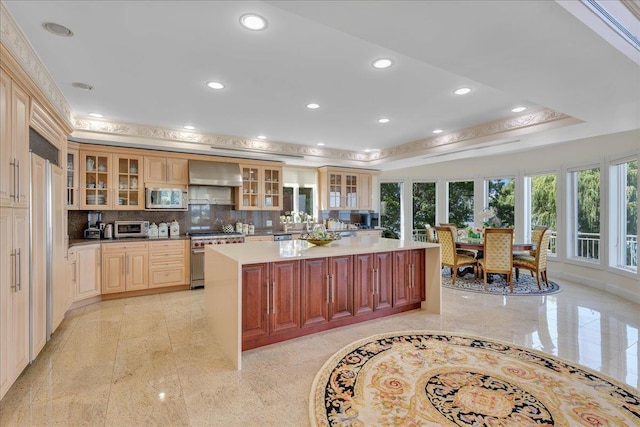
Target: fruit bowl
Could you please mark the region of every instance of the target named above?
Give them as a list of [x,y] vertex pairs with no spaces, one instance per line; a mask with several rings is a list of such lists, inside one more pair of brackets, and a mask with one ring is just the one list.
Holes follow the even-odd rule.
[[332,233],[327,233],[323,235],[305,234],[299,237],[299,240],[304,240],[314,245],[322,246],[327,245],[331,243],[336,240],[340,240],[340,235]]

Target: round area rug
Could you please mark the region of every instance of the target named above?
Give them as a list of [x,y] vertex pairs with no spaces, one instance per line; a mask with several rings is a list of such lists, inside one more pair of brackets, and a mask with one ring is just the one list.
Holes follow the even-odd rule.
[[475,278],[473,273],[457,277],[455,285],[452,285],[452,279],[448,268],[442,275],[442,286],[453,289],[475,292],[504,295],[548,295],[560,292],[562,288],[556,283],[550,280],[548,288],[541,280],[541,285],[542,289],[538,289],[537,283],[534,277],[530,276],[528,272],[521,272],[517,282],[514,275],[513,280],[514,290],[511,294],[509,286],[503,275],[491,275],[493,280],[492,283],[487,283],[487,290],[484,289],[484,277]]
[[357,341],[340,350],[325,363],[314,379],[310,396],[310,418],[312,426],[589,426],[640,426],[640,397],[637,390],[587,368],[537,351],[498,341],[477,337],[420,331],[407,331],[382,334]]

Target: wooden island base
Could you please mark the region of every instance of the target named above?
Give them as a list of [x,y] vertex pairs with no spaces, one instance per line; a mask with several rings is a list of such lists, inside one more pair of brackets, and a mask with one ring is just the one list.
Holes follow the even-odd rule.
[[420,308],[439,315],[441,308],[440,246],[436,244],[370,237],[357,237],[337,241],[327,246],[314,246],[305,241],[252,242],[241,245],[214,246],[205,248],[205,309],[210,330],[236,369],[241,369],[242,351],[251,349],[311,334]]

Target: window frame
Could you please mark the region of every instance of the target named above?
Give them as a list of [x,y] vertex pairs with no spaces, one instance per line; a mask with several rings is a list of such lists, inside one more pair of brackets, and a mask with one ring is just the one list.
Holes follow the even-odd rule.
[[[477,217],[480,212],[489,207],[490,200],[489,199],[489,181],[510,179],[513,183],[514,189],[514,197],[513,212],[514,224],[511,224],[510,227],[515,229],[516,225],[517,217],[517,203],[518,199],[517,192],[517,179],[516,175],[501,175],[499,176],[492,176],[484,177],[482,182],[482,186],[483,202],[482,209],[477,209],[477,206],[474,206],[474,218]],[[475,224],[479,227],[483,226],[483,224]],[[501,227],[505,228],[503,224]]]
[[556,235],[555,240],[556,248],[556,252],[548,251],[547,257],[555,260],[559,260],[561,251],[563,250],[563,242],[561,238],[562,222],[561,220],[562,216],[561,196],[562,192],[561,183],[561,170],[545,170],[525,171],[522,176],[523,186],[523,195],[522,199],[523,207],[523,213],[524,241],[531,241],[532,229],[532,209],[531,204],[532,200],[532,178],[542,176],[551,175],[555,175],[556,181],[556,227],[555,231]]

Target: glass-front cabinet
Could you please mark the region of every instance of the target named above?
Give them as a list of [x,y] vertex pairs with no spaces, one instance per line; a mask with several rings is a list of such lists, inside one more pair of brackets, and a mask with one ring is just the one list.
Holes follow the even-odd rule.
[[238,190],[236,206],[236,210],[280,210],[282,205],[282,168],[277,168],[249,165],[241,165],[241,172],[243,185]]
[[112,206],[111,194],[110,190],[111,182],[111,165],[112,155],[108,153],[95,152],[91,151],[80,151],[81,184],[80,208],[84,210],[97,208],[104,209]]
[[142,176],[143,156],[119,155],[114,155],[114,163],[117,169],[114,182],[114,188],[117,188],[117,200],[113,208],[121,210],[136,210],[144,208],[144,198]]
[[78,186],[79,176],[79,152],[78,148],[69,144],[67,148],[67,172],[66,195],[66,204],[68,209],[79,209],[79,198],[78,196],[79,190]]
[[320,210],[355,209],[370,209],[371,205],[371,173],[345,169],[331,169],[323,166],[319,171],[320,205]]

